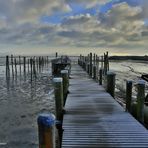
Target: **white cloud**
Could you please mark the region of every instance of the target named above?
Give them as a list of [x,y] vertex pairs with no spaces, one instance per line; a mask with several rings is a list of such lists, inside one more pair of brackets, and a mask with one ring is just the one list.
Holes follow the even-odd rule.
[[62,31],[59,35],[63,36],[61,37],[69,38],[73,40],[73,44],[80,46],[90,47],[105,46],[123,47],[124,43],[127,47],[128,44],[131,48],[132,44],[134,47],[136,44],[141,46],[146,44],[146,39],[148,39],[147,33],[148,29],[144,27],[144,21],[140,16],[142,12],[142,11],[141,7],[132,7],[130,6],[126,3],[120,3],[122,4],[117,4],[109,11],[105,14],[99,14],[98,18],[95,16],[85,15],[81,15],[70,17],[64,20],[62,26],[63,28],[67,29],[66,31]]
[[65,3],[71,4],[71,3],[79,5],[80,4],[87,8],[90,8],[97,5],[102,5],[106,3],[106,2],[110,2],[107,0],[64,0],[67,2]]
[[66,4],[65,4],[63,0],[27,0],[6,0],[2,1],[2,0],[0,2],[0,15],[4,16],[10,25],[12,25],[12,23],[17,24],[29,22],[38,22],[39,17],[46,14],[47,15],[49,15],[53,13],[58,10],[58,11],[62,11],[67,12],[65,11],[70,11],[70,7]]
[[[59,0],[51,1],[53,0],[5,0],[4,2],[0,1],[0,44],[10,44],[21,45],[40,46],[55,47],[53,46],[62,47],[71,47],[84,48],[101,47],[108,48],[112,47],[119,48],[145,48],[147,43],[148,37],[148,27],[144,26],[144,22],[142,17],[143,11],[141,7],[132,7],[125,3],[118,4],[114,5],[112,9],[105,14],[98,13],[98,16],[92,16],[88,13],[89,14],[81,14],[64,18],[60,25],[46,24],[41,24],[36,22],[41,14],[51,14],[57,10],[62,11],[70,11],[69,6],[64,3],[59,3]],[[86,4],[96,4],[97,0],[90,1]],[[84,2],[84,0],[76,1],[74,2],[80,3]],[[12,28],[8,26],[9,23],[11,27],[12,22],[14,24]],[[10,2],[8,6],[5,1]],[[7,7],[7,11],[5,10]]]
[[143,0],[141,1],[142,3],[143,16],[144,18],[148,19],[148,0]]

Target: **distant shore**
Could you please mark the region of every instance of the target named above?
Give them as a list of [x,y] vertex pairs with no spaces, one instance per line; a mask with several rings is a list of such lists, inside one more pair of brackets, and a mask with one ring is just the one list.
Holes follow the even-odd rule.
[[110,56],[109,59],[112,60],[135,60],[144,61],[148,61],[148,56],[146,55],[144,56]]

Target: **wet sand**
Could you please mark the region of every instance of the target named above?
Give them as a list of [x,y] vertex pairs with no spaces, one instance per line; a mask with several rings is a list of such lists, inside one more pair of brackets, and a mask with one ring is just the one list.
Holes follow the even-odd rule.
[[[148,73],[148,62],[146,61],[136,61],[129,60],[125,61],[116,61],[110,62],[110,70],[114,71],[116,74],[116,98],[118,98],[124,102],[125,102],[126,83],[127,80],[132,80],[133,82],[133,99],[136,99],[137,91],[136,86],[136,82],[137,84],[138,80],[141,80],[141,75],[144,74]],[[146,95],[148,92],[148,84],[146,81]]]
[[54,98],[51,92],[52,92],[51,73],[46,68],[46,71],[44,71],[38,75],[37,79],[35,80],[31,83],[29,78],[26,77],[26,82],[22,76],[21,80],[18,76],[17,80],[12,80],[12,78],[11,77],[9,84],[2,76],[0,79],[1,86],[0,87],[0,148],[37,148],[38,146],[38,132],[37,123],[36,121],[39,114],[45,112],[47,113],[50,112],[54,113]]

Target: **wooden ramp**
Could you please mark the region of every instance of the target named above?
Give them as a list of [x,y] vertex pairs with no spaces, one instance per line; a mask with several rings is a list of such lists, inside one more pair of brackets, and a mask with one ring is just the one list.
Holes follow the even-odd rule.
[[72,65],[72,73],[70,81],[70,86],[69,90],[70,92],[67,99],[65,107],[66,111],[63,121],[63,127],[64,131],[63,133],[62,148],[96,148],[111,147],[116,148],[123,147],[137,147],[139,148],[144,147],[148,147],[148,131],[136,120],[128,113],[124,111],[124,109],[106,92],[104,88],[91,79],[78,65]]

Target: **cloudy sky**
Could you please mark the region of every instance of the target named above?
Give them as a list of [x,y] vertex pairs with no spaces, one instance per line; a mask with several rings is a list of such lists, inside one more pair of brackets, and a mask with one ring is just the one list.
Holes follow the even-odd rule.
[[112,54],[118,54],[127,55],[125,54],[143,55],[148,54],[148,0],[0,0],[0,54],[8,53],[27,54],[42,53],[40,54],[49,53],[53,53],[56,51],[63,53],[75,54],[78,53],[86,53],[92,51],[99,53],[103,52],[107,50]]

